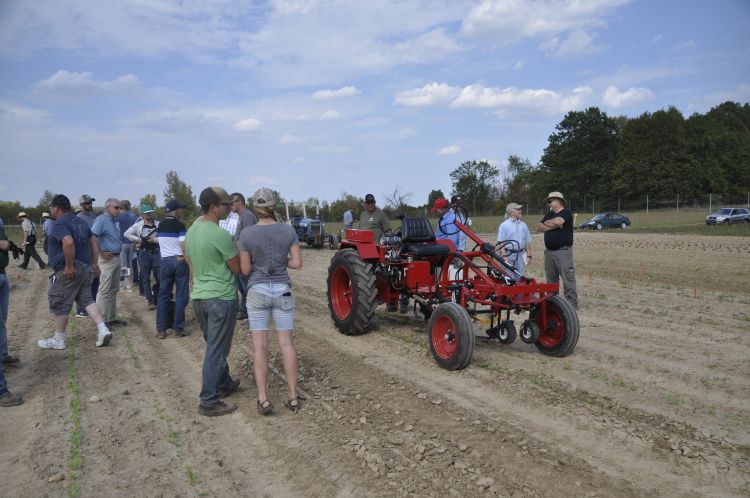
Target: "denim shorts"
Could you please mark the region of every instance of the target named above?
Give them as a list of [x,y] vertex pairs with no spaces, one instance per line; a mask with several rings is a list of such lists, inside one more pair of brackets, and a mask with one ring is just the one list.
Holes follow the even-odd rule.
[[247,297],[247,309],[250,331],[261,331],[269,329],[269,322],[272,315],[277,330],[293,330],[295,303],[290,286],[285,283],[261,283],[252,285],[248,290]]

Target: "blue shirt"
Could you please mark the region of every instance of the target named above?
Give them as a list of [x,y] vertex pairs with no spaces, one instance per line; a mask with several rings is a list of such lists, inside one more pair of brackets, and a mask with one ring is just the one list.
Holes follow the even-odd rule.
[[[466,234],[459,229],[455,224],[456,218],[460,223],[465,223],[465,221],[456,215],[455,211],[451,210],[446,211],[441,220],[438,221],[438,225],[436,231],[436,239],[447,239],[452,241],[457,250],[461,251],[465,251]],[[447,233],[444,233],[441,229],[441,224]]]
[[135,223],[137,218],[135,214],[130,211],[122,211],[117,218],[119,225],[122,243],[132,243],[132,241],[128,239],[124,236],[125,231],[129,228]]
[[109,215],[105,213],[97,217],[91,230],[97,237],[101,253],[102,252],[120,253],[121,249],[121,235],[118,222]]
[[513,251],[523,251],[532,240],[527,224],[520,220],[515,220],[509,217],[499,225],[497,242],[512,240],[518,243],[516,244],[510,244],[505,248],[506,252]]
[[68,212],[53,222],[52,229],[48,239],[48,248],[49,264],[56,271],[63,270],[65,265],[65,258],[62,249],[62,239],[69,234],[73,239],[75,251],[75,260],[85,264],[90,264],[91,262],[89,243],[89,238],[93,235],[86,221],[76,216],[72,213]]

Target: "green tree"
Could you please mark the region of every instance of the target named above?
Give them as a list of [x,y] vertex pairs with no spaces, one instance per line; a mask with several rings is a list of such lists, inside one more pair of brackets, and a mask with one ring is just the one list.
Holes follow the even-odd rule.
[[580,201],[582,209],[588,205],[591,197],[611,198],[612,176],[620,134],[620,127],[615,119],[610,118],[596,107],[592,107],[584,111],[570,111],[555,128],[555,132],[549,138],[549,145],[545,149],[540,164],[543,174],[539,175],[537,188],[549,191],[561,191],[569,201]]
[[197,211],[197,205],[195,196],[192,191],[192,188],[179,178],[177,172],[173,171],[169,171],[166,175],[166,187],[164,191],[164,195],[165,203],[173,199],[185,204],[188,212],[193,213]]
[[486,208],[492,206],[498,199],[498,190],[495,183],[500,174],[499,169],[489,164],[488,161],[468,161],[464,162],[450,173],[450,177],[452,181],[453,195],[459,195],[472,206],[472,214],[478,215],[477,206],[480,206],[484,212]]
[[147,204],[151,206],[152,207],[156,208],[157,204],[156,203],[156,195],[154,194],[146,194],[145,196],[141,198],[138,208],[142,205]]
[[339,220],[343,218],[343,215],[346,210],[352,210],[355,219],[357,219],[363,208],[363,204],[364,200],[351,194],[342,191],[340,198],[334,201],[330,205],[329,216],[331,220]]
[[643,198],[647,195],[665,200],[676,198],[679,194],[682,198],[695,192],[691,187],[694,183],[690,176],[691,160],[684,117],[676,108],[671,107],[667,110],[662,110],[652,113],[645,113],[629,122],[624,129],[617,155],[613,184],[616,192],[626,197],[635,198]]
[[48,207],[52,201],[56,194],[49,190],[45,190],[42,195],[37,205],[37,208],[42,211],[47,211]]

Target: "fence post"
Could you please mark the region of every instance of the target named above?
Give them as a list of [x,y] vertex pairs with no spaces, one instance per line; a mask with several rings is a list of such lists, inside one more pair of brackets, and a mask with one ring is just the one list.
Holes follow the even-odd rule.
[[646,203],[646,213],[650,212],[649,211],[649,197],[647,194]]
[[709,213],[713,212],[712,211],[712,193],[710,193],[709,196]]

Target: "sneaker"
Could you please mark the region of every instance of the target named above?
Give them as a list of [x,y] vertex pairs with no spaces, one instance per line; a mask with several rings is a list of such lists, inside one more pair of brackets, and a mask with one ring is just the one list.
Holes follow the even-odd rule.
[[155,310],[157,309],[157,305],[153,303],[149,303],[147,309],[150,311]]
[[241,382],[239,378],[236,378],[231,381],[231,385],[225,388],[219,388],[219,394],[220,398],[225,398],[229,396],[237,390]]
[[49,349],[62,350],[66,349],[66,345],[64,340],[58,340],[53,337],[38,340],[38,346],[44,349]]
[[24,403],[24,401],[21,396],[13,394],[8,391],[0,396],[0,407],[7,407],[16,406],[20,405]]
[[2,364],[11,366],[15,366],[19,364],[20,363],[20,359],[16,357],[10,356],[12,355],[8,355],[3,359]]
[[77,312],[75,316],[78,318],[86,318],[89,316],[87,312],[85,310],[81,310]]
[[174,334],[175,334],[176,337],[185,337],[190,335],[190,331],[182,330],[175,330]]
[[97,336],[96,347],[100,347],[107,346],[110,342],[113,336],[112,335],[110,331],[105,331],[101,332],[98,332]]
[[220,401],[215,404],[209,407],[204,407],[203,405],[199,405],[198,412],[202,415],[210,417],[221,416],[229,414],[233,412],[237,409],[237,405]]
[[157,338],[160,339],[165,339],[166,337],[166,330],[158,330],[157,333]]

